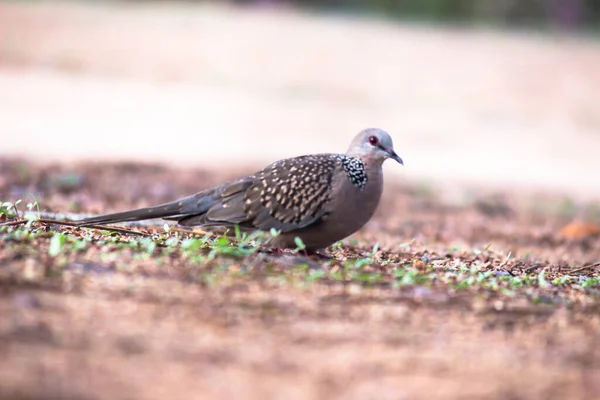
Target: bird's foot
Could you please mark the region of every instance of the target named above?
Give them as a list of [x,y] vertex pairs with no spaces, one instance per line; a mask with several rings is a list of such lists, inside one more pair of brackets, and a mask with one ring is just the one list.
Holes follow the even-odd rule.
[[274,257],[275,256],[280,257],[284,255],[285,254],[283,250],[281,248],[275,247],[277,248],[272,248],[270,251]]

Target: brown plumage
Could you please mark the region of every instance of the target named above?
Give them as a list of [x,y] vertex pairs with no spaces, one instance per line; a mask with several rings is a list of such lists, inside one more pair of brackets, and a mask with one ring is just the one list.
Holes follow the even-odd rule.
[[309,250],[324,248],[351,234],[362,227],[372,216],[379,202],[382,189],[381,165],[387,157],[403,162],[394,152],[391,139],[387,133],[378,129],[367,129],[356,136],[346,154],[324,154],[303,156],[277,161],[253,175],[225,183],[179,200],[157,206],[90,218],[79,221],[80,225],[104,224],[158,218],[176,220],[181,226],[231,227],[236,224],[242,229],[268,231],[274,228],[282,233],[272,244],[280,248],[295,247],[294,237],[299,236]]

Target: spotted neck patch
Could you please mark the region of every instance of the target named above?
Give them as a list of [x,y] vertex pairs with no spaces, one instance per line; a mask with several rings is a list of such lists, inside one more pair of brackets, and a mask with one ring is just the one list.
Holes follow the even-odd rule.
[[365,165],[360,159],[353,157],[345,155],[339,155],[337,156],[341,163],[343,168],[351,182],[360,189],[363,190],[368,180],[365,169]]

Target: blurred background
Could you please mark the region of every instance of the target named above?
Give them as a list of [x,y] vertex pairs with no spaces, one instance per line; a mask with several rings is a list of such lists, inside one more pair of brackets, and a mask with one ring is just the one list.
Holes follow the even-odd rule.
[[175,166],[205,166],[219,170],[245,166],[257,167],[280,158],[315,152],[344,152],[355,132],[373,125],[391,133],[406,168],[387,164],[388,180],[410,180],[445,185],[468,184],[495,187],[550,189],[584,197],[600,197],[600,44],[598,39],[600,0],[331,0],[141,1],[0,1],[0,156],[23,157],[33,161],[129,160],[166,163]]

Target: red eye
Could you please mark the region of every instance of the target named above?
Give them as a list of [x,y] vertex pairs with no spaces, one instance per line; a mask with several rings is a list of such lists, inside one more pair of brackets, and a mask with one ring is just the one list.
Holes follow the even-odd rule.
[[370,136],[368,140],[371,145],[376,146],[379,144],[379,139],[375,136]]

